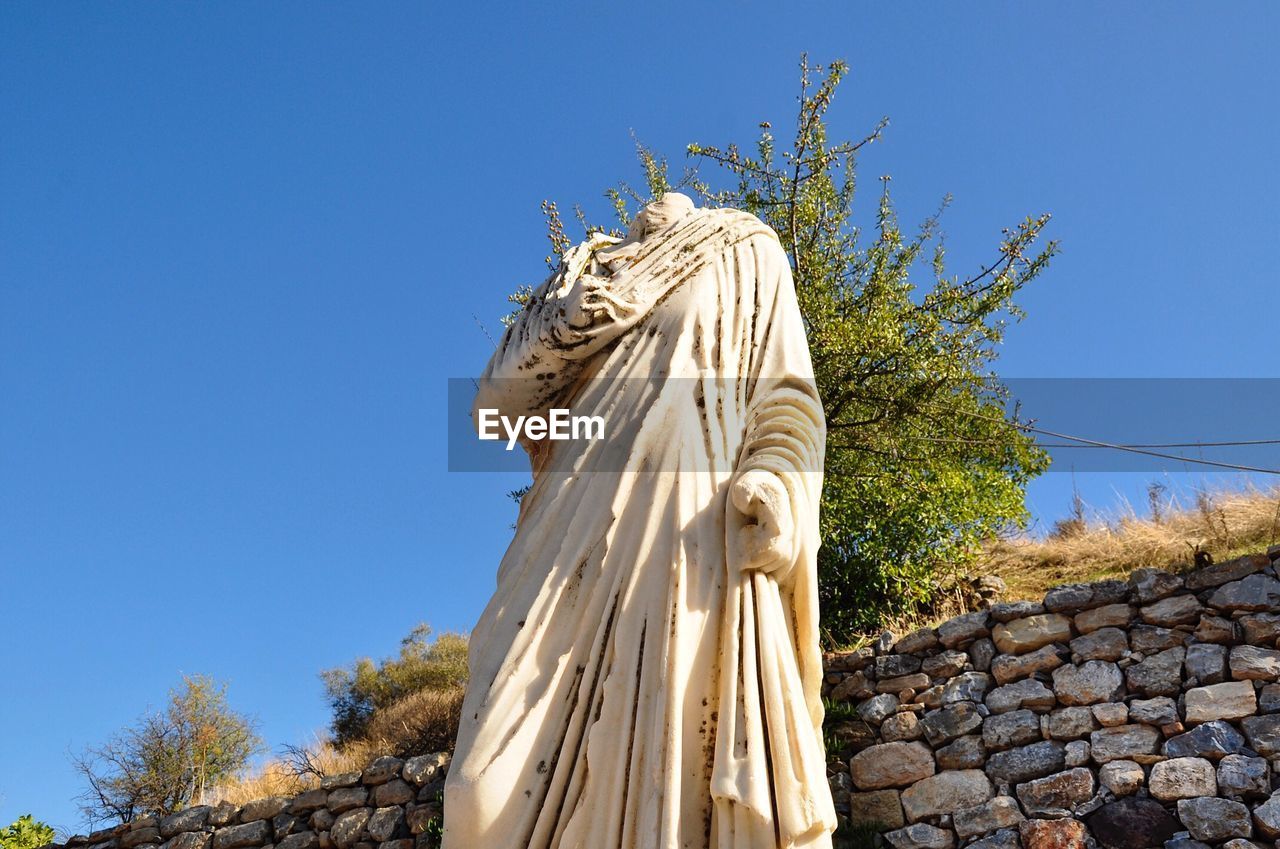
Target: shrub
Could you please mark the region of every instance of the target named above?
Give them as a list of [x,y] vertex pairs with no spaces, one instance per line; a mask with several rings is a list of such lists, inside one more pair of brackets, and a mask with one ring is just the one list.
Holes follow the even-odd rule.
[[[347,666],[330,669],[321,673],[333,713],[332,728],[335,743],[340,746],[366,737],[374,728],[376,715],[404,698],[426,691],[452,696],[464,686],[467,679],[467,639],[464,634],[444,633],[431,640],[432,630],[426,623],[417,626],[402,640],[399,655],[375,662],[369,658],[361,658]],[[431,737],[424,727],[416,725],[418,733]],[[387,732],[386,723],[378,722],[377,727]],[[433,700],[423,697],[420,701],[425,705]]]

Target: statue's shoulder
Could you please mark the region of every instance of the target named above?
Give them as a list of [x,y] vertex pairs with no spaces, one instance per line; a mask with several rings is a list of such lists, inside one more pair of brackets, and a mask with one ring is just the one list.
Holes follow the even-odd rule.
[[716,222],[724,227],[743,232],[747,235],[761,234],[768,235],[775,239],[779,238],[776,232],[757,216],[745,211],[729,207],[720,207],[716,208],[704,208],[699,212],[713,217]]
[[710,217],[717,231],[726,234],[731,242],[739,242],[753,240],[766,250],[782,250],[781,240],[776,232],[757,216],[741,210],[725,207],[719,208],[703,208],[699,213]]

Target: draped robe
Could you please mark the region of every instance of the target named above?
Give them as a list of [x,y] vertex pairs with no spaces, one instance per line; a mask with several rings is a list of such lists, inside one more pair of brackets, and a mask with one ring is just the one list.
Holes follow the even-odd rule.
[[[545,413],[552,406],[604,417],[602,440],[525,443],[535,466],[532,487],[523,499],[515,536],[499,568],[496,592],[471,636],[470,676],[454,758],[446,783],[444,849],[829,849],[835,822],[822,742],[815,555],[825,425],[786,256],[774,232],[750,215],[730,210],[694,210],[686,198],[669,196],[646,212],[676,211],[653,232],[621,244],[599,235],[574,248],[508,329],[479,384],[476,406],[511,416]],[[741,569],[735,561],[734,534],[743,521],[727,497],[732,483],[749,468],[767,470],[783,482],[796,529],[792,561],[775,572]]]

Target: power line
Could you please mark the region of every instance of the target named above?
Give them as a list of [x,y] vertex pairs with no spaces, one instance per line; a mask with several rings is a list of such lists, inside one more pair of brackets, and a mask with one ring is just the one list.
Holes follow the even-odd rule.
[[[987,415],[974,411],[955,408],[953,411],[985,420],[1008,424],[1020,430],[1066,440],[1078,444],[1063,447],[1095,447],[1129,452],[1158,458],[1233,470],[1280,476],[1280,469],[1263,468],[1190,457],[1151,450],[1145,448],[1106,442],[1054,431]],[[1250,444],[1275,444],[1280,441],[1266,440]]]
[[[1055,443],[1037,442],[1038,447],[1051,448],[1069,448],[1080,449],[1095,448],[1106,449],[1111,448],[1122,449],[1191,448],[1274,445],[1280,445],[1280,439],[1264,440],[1216,441],[1158,443],[1079,444],[1075,443]],[[971,444],[994,444],[1001,441],[993,439],[968,439],[961,437],[941,437],[915,436],[916,439],[933,442]]]

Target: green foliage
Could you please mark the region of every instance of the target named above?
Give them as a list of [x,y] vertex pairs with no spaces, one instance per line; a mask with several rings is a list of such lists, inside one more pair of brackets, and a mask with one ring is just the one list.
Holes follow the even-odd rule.
[[332,728],[336,744],[340,746],[363,737],[375,712],[421,690],[449,690],[465,684],[467,677],[467,639],[463,634],[445,633],[432,640],[430,627],[424,623],[415,628],[402,640],[399,655],[376,662],[369,658],[362,658],[347,666],[326,670],[321,675],[333,713]]
[[55,833],[53,828],[42,822],[34,820],[33,816],[29,814],[21,816],[10,825],[0,830],[0,849],[37,849],[54,841]]
[[208,786],[241,772],[263,745],[253,720],[232,710],[226,699],[226,686],[207,676],[184,677],[182,687],[171,690],[165,710],[147,714],[135,724],[119,732],[101,746],[91,747],[73,758],[73,765],[89,786],[80,798],[82,811],[93,820],[112,819],[127,821],[146,814],[164,815],[180,810],[201,797]]
[[834,849],[878,849],[884,844],[879,835],[889,829],[879,822],[860,822],[858,823],[845,823],[833,837]]
[[[873,220],[863,227],[855,219],[856,163],[862,148],[882,138],[887,119],[860,140],[829,141],[826,115],[848,65],[839,61],[822,69],[802,60],[795,136],[781,147],[765,121],[751,150],[691,144],[687,152],[695,162],[710,166],[723,185],[713,188],[699,171],[687,171],[677,185],[689,187],[706,205],[735,207],[759,216],[777,232],[789,256],[829,428],[821,521],[820,582],[824,636],[829,644],[843,644],[892,616],[923,613],[974,557],[983,541],[1026,520],[1024,493],[1027,482],[1047,468],[1047,457],[1020,427],[1005,390],[991,370],[1008,321],[1021,318],[1014,296],[1043,271],[1058,245],[1040,243],[1049,215],[1033,216],[1004,231],[990,263],[968,276],[949,275],[939,223],[949,199],[912,231],[900,225],[885,176],[882,180]],[[666,161],[639,147],[650,198],[669,189]],[[623,225],[631,218],[627,203],[648,200],[625,185],[607,193]],[[563,225],[552,205],[547,218],[563,245]]]

